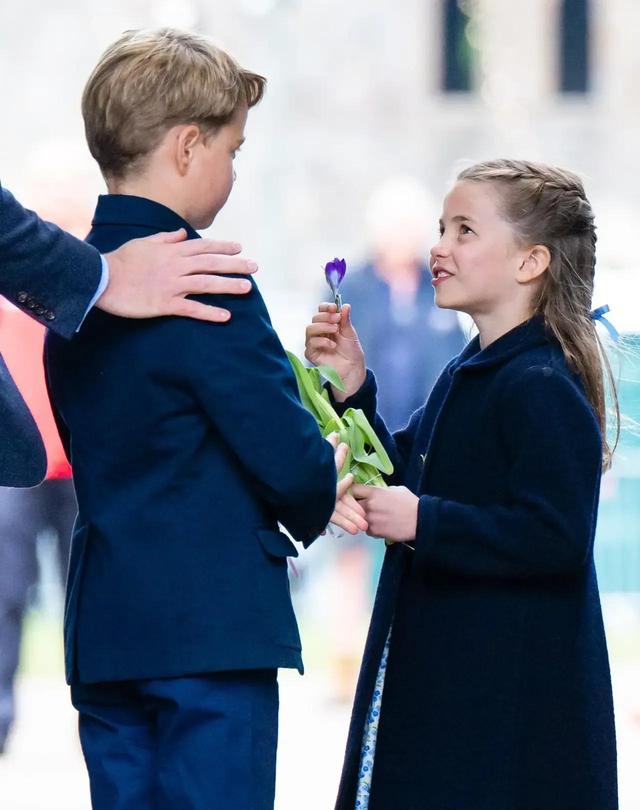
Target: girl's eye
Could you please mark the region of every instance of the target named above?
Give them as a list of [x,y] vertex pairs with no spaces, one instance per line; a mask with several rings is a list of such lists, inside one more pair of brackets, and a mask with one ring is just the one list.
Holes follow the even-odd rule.
[[461,224],[460,229],[460,233],[461,235],[465,235],[473,232],[469,227],[464,224]]

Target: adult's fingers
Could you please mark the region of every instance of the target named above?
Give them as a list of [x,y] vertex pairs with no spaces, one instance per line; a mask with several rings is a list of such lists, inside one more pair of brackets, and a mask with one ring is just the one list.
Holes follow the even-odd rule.
[[[193,239],[185,241],[180,247],[179,250],[180,255],[187,256],[192,256],[202,254],[217,254],[233,256],[241,252],[242,248],[238,242],[230,241],[223,241],[208,239]],[[164,234],[158,235],[163,236]]]
[[257,271],[258,266],[255,261],[242,258],[235,256],[229,256],[216,254],[202,253],[203,254],[192,255],[181,257],[182,265],[182,269],[185,274],[211,273],[228,274],[251,274]]
[[186,240],[187,234],[186,230],[183,228],[170,232],[160,232],[144,238],[149,242],[154,242],[164,244],[168,244],[182,242]]
[[214,323],[222,323],[228,321],[231,315],[229,311],[221,308],[212,306],[188,299],[182,298],[176,298],[171,302],[169,310],[167,314],[185,317],[189,317]]
[[182,278],[181,285],[183,295],[196,294],[230,294],[239,295],[248,293],[252,288],[251,282],[246,279],[225,278],[213,275],[187,275]]

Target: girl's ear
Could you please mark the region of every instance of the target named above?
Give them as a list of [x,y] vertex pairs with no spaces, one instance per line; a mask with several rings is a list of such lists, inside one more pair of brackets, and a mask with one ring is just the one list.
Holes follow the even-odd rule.
[[525,284],[541,277],[544,272],[548,269],[551,261],[551,255],[549,249],[543,245],[535,245],[526,252],[518,269],[516,279],[520,283]]
[[192,162],[194,155],[194,149],[200,138],[201,133],[198,126],[191,124],[184,127],[179,131],[175,146],[175,156],[179,172],[183,175],[186,174]]

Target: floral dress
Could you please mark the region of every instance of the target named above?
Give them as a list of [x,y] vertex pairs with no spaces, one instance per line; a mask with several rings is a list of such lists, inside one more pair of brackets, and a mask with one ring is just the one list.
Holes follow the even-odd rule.
[[382,699],[388,656],[391,632],[389,631],[382,655],[371,700],[364,727],[355,805],[356,810],[367,810],[369,803],[376,744]]

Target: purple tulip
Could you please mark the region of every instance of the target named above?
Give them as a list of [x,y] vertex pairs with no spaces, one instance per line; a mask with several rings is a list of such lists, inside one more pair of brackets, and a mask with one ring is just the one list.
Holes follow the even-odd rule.
[[334,295],[335,296],[341,283],[342,282],[346,272],[346,260],[335,258],[325,265],[325,277]]

